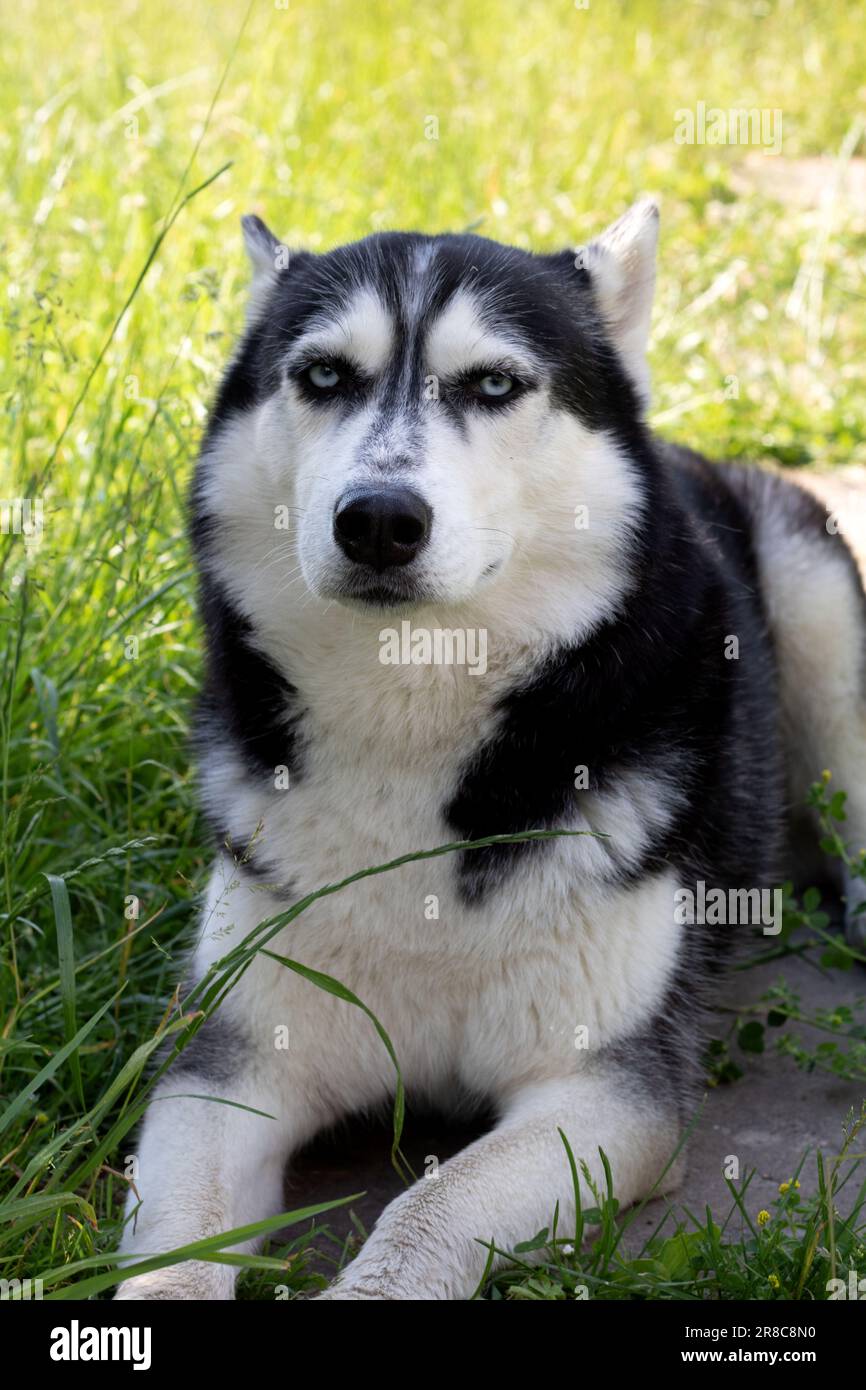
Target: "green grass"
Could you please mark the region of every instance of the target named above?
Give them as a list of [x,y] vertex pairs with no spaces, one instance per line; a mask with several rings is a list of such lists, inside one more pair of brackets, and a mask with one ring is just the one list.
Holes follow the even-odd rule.
[[[58,1291],[105,1271],[124,1191],[122,1134],[144,1101],[142,1075],[171,997],[207,861],[185,738],[200,664],[183,499],[209,398],[243,316],[245,274],[237,218],[257,209],[289,244],[317,249],[385,227],[466,228],[539,249],[582,243],[642,191],[661,194],[664,233],[652,355],[659,427],[707,451],[804,465],[866,461],[864,228],[843,200],[831,212],[785,207],[763,190],[740,194],[744,149],[676,145],[675,110],[706,104],[782,109],[786,159],[851,151],[865,68],[861,18],[847,3],[625,3],[535,0],[511,9],[482,0],[432,5],[254,0],[245,22],[243,5],[83,2],[54,10],[23,0],[6,13],[0,70],[4,444],[0,495],[43,498],[44,539],[28,551],[21,537],[0,537],[2,607],[0,954],[0,1278],[53,1272]],[[279,1266],[292,1292],[315,1285],[305,1229]],[[263,1264],[247,1275],[249,1296],[273,1297],[274,1269]]]

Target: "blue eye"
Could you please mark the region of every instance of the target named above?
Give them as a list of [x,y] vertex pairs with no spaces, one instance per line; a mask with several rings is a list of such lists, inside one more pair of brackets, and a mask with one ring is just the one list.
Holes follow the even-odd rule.
[[341,378],[338,371],[326,363],[315,363],[308,368],[306,375],[311,384],[318,389],[324,391],[330,390],[339,384]]
[[490,373],[479,379],[477,386],[478,393],[489,398],[502,398],[511,394],[514,388],[514,382],[511,377],[503,373]]

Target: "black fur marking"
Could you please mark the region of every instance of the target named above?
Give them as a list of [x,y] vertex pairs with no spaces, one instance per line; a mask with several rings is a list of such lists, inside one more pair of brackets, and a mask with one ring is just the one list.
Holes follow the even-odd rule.
[[206,668],[205,683],[196,717],[195,736],[197,745],[203,753],[216,742],[227,741],[240,750],[252,774],[266,777],[272,787],[276,767],[286,766],[292,779],[303,775],[298,728],[302,715],[294,688],[256,646],[252,625],[239,613],[217,583],[203,575],[201,587],[201,612],[206,635]]
[[693,951],[686,949],[674,979],[655,1017],[632,1034],[604,1048],[600,1055],[603,1060],[620,1068],[622,1088],[636,1093],[637,1097],[651,1098],[655,1106],[670,1102],[679,1125],[685,1125],[692,1117],[706,1083],[702,1064],[700,1043],[704,1009],[709,999],[718,996],[719,980],[717,972],[707,972]]
[[[626,882],[672,866],[680,871],[684,885],[702,877],[714,886],[771,885],[780,848],[781,754],[776,712],[774,655],[759,596],[747,514],[710,464],[660,448],[655,459],[646,458],[651,527],[636,555],[637,586],[617,618],[601,625],[583,645],[563,648],[527,685],[513,691],[501,706],[499,728],[468,765],[444,816],[458,838],[560,826],[580,812],[581,799],[614,784],[619,772],[671,769],[685,804],[637,864],[612,866],[612,876]],[[478,903],[528,856],[550,853],[550,842],[489,847],[461,856],[459,884],[466,902]],[[590,769],[589,791],[574,790],[571,770],[579,764]],[[739,639],[739,660],[725,659],[727,637]],[[682,506],[686,496],[698,519],[693,522]],[[616,826],[597,826],[612,834],[614,851]]]
[[247,329],[223,379],[209,417],[208,437],[212,438],[222,425],[237,414],[252,407],[278,386],[279,380],[276,364],[270,360],[268,322],[260,320]]
[[[226,1084],[238,1073],[249,1050],[250,1040],[238,1023],[218,1012],[203,1022],[193,1038],[171,1063],[168,1073],[170,1077],[193,1076],[216,1085]],[[171,1054],[176,1041],[172,1038],[162,1051],[161,1061]]]

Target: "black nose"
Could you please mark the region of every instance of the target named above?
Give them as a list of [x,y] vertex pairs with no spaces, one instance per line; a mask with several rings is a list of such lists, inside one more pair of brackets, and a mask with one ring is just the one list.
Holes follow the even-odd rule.
[[351,561],[372,566],[377,571],[410,563],[423,547],[428,537],[432,516],[431,508],[416,492],[404,487],[358,489],[348,494],[338,502],[334,516],[334,534],[337,543]]

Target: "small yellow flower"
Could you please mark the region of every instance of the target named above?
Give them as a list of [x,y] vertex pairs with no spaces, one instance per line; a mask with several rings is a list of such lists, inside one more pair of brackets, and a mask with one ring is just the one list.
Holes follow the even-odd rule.
[[826,783],[830,781],[832,777],[832,772],[826,769],[822,773],[822,780]]
[[780,1195],[785,1195],[790,1190],[791,1184],[790,1182],[784,1182],[779,1185],[778,1190]]
[[769,1211],[763,1209],[758,1212],[757,1219],[758,1224],[761,1228],[768,1223],[771,1219]]
[[793,1180],[793,1185],[795,1189],[800,1189],[800,1184],[799,1180]]
[[777,1290],[780,1286],[780,1280],[776,1274],[770,1274],[768,1277],[768,1281],[773,1289]]

